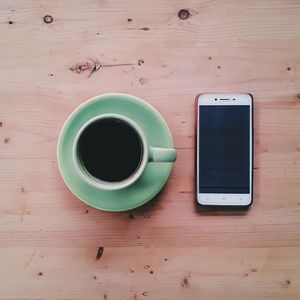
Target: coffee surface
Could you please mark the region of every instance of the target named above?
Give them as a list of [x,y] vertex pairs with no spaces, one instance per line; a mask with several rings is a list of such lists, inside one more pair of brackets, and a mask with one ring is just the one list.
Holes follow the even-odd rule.
[[82,133],[78,142],[78,153],[80,161],[88,172],[93,176],[101,180],[111,182],[118,182],[126,179],[135,173],[139,166],[142,158],[142,143],[138,134],[131,126],[124,121],[118,119],[110,118],[96,121],[89,125]]

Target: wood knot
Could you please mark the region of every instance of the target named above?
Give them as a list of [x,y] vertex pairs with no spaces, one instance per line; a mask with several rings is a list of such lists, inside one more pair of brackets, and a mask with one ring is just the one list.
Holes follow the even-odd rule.
[[145,85],[148,81],[148,79],[144,77],[139,78],[139,81],[141,85]]
[[75,73],[80,74],[83,72],[88,70],[89,72],[88,78],[90,78],[92,74],[100,70],[102,66],[102,64],[96,59],[87,59],[90,60],[84,63],[78,63],[68,68],[70,70]]
[[182,279],[181,286],[185,288],[189,286],[189,281],[187,277],[186,276]]
[[182,9],[178,12],[178,16],[181,20],[185,20],[189,18],[190,16],[190,12],[186,9]]
[[188,274],[184,276],[181,282],[181,286],[184,288],[186,288],[190,286],[190,284],[189,279],[191,278],[191,274],[189,272]]
[[290,280],[286,280],[282,285],[284,288],[288,288],[291,284],[291,281]]
[[43,19],[45,23],[49,24],[53,22],[53,17],[50,15],[45,15]]
[[144,59],[140,58],[142,59],[138,59],[138,64],[140,67],[143,63],[144,65]]
[[99,247],[96,255],[96,260],[99,260],[102,256],[104,251],[104,247]]
[[150,216],[149,212],[144,212],[143,214],[143,218],[146,218],[144,219],[149,218],[150,218]]

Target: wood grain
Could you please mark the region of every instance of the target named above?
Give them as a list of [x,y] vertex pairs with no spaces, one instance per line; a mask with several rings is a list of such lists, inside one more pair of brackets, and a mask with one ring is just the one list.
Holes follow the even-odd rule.
[[[263,299],[300,299],[300,83],[300,1],[230,1],[165,1],[61,1],[3,0],[0,4],[0,254],[0,299]],[[172,131],[178,156],[169,181],[159,196],[149,204],[130,213],[110,213],[98,211],[81,203],[65,187],[58,171],[56,160],[56,143],[61,126],[66,118],[76,106],[92,96],[112,91],[128,93],[141,97],[156,107],[165,117]],[[248,213],[228,212],[199,213],[194,204],[194,100],[196,93],[215,92],[251,92],[254,97],[254,139],[255,145],[254,204]],[[180,9],[187,9],[191,15],[184,21],[177,16]],[[44,23],[44,15],[51,15],[54,22]],[[99,247],[105,247],[101,258],[96,259]],[[102,66],[90,75],[96,61]]]

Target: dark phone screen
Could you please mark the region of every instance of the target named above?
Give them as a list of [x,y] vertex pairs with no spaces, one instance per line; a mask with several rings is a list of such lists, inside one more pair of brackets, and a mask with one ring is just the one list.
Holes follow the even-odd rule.
[[223,193],[248,194],[250,191],[250,106],[246,105],[199,105],[199,143],[198,147],[199,155],[199,174],[198,179],[199,193]]

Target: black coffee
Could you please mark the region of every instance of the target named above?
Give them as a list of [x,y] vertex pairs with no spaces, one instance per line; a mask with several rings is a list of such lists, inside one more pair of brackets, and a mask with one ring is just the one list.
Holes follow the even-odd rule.
[[78,153],[80,161],[89,173],[93,176],[101,180],[111,182],[116,182],[124,180],[134,174],[140,164],[142,156],[142,143],[136,131],[127,123],[118,119],[113,118],[109,118],[96,121],[89,125],[82,133],[78,142]]

